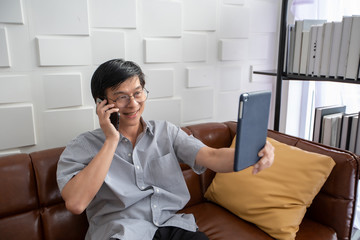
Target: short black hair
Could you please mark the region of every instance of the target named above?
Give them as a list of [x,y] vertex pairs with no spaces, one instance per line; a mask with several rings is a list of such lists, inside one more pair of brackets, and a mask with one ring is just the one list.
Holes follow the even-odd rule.
[[140,67],[135,63],[131,61],[126,61],[122,59],[113,59],[108,61],[101,64],[95,71],[92,77],[91,82],[91,88],[92,96],[96,102],[96,98],[105,99],[105,90],[109,88],[115,88],[128,79],[135,76],[138,76],[140,81],[141,86],[144,87],[145,85],[145,76]]

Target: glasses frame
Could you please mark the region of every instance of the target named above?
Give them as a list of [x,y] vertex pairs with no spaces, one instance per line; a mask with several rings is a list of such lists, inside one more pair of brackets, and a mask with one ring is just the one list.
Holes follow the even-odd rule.
[[[134,98],[134,99],[137,103],[141,103],[145,102],[148,98],[149,92],[144,86],[141,91],[145,91],[146,93],[146,97],[144,101],[139,102],[135,99],[134,95],[132,94],[133,95],[123,94],[127,96],[128,96],[128,102],[122,107],[126,107],[131,101],[131,98]],[[118,99],[117,97],[115,100],[107,97],[107,99],[113,101],[113,102],[118,104],[116,100]]]

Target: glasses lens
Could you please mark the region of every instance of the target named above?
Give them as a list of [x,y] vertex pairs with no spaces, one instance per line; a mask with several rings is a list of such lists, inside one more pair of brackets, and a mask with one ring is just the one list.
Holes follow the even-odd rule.
[[126,95],[119,96],[116,101],[116,102],[119,106],[124,107],[129,104],[130,100],[131,102],[131,97],[133,97],[134,98],[136,102],[140,103],[145,102],[148,96],[148,92],[144,87],[141,91],[135,92],[132,96]]

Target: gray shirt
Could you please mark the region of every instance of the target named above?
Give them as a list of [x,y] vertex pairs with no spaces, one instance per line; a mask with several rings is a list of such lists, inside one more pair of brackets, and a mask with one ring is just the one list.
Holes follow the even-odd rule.
[[[204,145],[201,141],[187,134],[178,127],[166,121],[143,121],[144,130],[139,136],[134,148],[129,140],[121,135],[112,163],[102,186],[86,210],[89,226],[85,239],[92,240],[98,240],[114,238],[129,240],[152,239],[159,226],[176,226],[191,231],[196,231],[197,227],[193,215],[189,214],[175,214],[185,206],[190,197],[179,163],[184,163],[188,165],[198,174],[202,173],[205,169],[195,164],[195,156]],[[57,179],[60,191],[70,179],[88,165],[104,144],[105,137],[101,128],[82,134],[69,143],[60,158],[57,170]]]

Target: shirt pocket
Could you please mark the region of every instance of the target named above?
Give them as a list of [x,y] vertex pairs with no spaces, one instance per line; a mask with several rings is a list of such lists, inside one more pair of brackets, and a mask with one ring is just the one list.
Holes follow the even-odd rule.
[[183,175],[179,164],[176,158],[170,153],[166,154],[166,155],[156,158],[151,159],[149,166],[148,179],[150,184],[162,188],[167,188],[172,186],[177,185],[183,181]]

